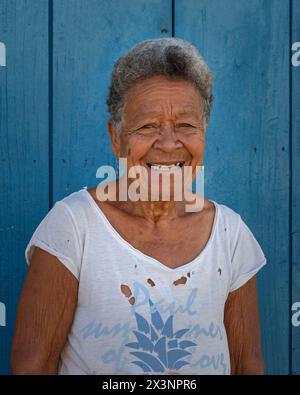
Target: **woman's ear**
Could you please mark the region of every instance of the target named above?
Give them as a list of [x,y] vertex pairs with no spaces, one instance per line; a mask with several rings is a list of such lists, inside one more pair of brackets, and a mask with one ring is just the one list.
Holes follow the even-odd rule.
[[116,158],[119,158],[120,156],[120,136],[119,134],[113,126],[111,120],[109,120],[107,124],[108,131],[109,131],[112,149],[114,154],[115,154]]

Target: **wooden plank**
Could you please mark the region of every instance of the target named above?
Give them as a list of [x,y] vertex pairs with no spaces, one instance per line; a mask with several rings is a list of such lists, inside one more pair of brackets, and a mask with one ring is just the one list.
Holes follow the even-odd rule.
[[[53,157],[53,197],[55,201],[86,185],[92,186],[99,183],[96,173],[97,168],[103,164],[114,165],[106,124],[108,119],[106,100],[111,73],[114,62],[137,42],[146,39],[171,35],[171,1],[153,0],[133,0],[129,1],[117,0],[110,1],[98,0],[71,0],[67,1],[54,0],[54,93],[53,144],[54,148]],[[169,32],[161,34],[161,28],[165,23]]]
[[[292,130],[292,300],[292,304],[296,303],[300,303],[300,185],[299,181],[300,167],[300,81],[300,65],[291,68],[292,76],[291,84],[292,102],[292,122],[291,126]],[[292,326],[292,374],[300,375],[300,319],[298,313],[297,326]],[[300,9],[298,0],[293,0],[292,7],[292,30],[291,43],[300,42]],[[298,54],[297,58],[300,62],[300,49],[298,46]]]
[[48,2],[44,0],[0,0],[0,41],[6,45],[6,67],[0,67],[0,160],[1,164],[0,191],[0,279],[0,302],[5,304],[6,310],[6,326],[0,326],[0,374],[5,374],[9,372],[9,359],[17,302],[27,267],[24,258],[24,250],[34,229],[48,210],[48,60]]
[[244,219],[260,243],[268,259],[268,264],[259,275],[259,290],[263,348],[267,373],[284,374],[289,373],[289,110],[289,1],[275,0],[271,1],[257,0],[200,0],[175,0],[175,36],[187,39],[197,46],[214,73],[214,107],[210,124],[207,133],[207,142],[205,160],[205,188],[207,196],[236,210]]

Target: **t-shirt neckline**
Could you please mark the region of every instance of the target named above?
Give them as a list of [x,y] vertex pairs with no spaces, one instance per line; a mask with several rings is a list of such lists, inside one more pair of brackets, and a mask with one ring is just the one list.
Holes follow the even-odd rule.
[[89,202],[92,208],[94,208],[102,220],[105,226],[115,239],[127,249],[131,251],[137,258],[147,260],[157,265],[167,271],[172,272],[176,272],[188,269],[201,259],[208,250],[214,238],[216,232],[217,224],[219,216],[219,209],[218,205],[215,201],[210,199],[209,201],[213,203],[215,207],[215,213],[211,233],[209,239],[204,247],[197,256],[190,261],[186,263],[175,268],[171,268],[167,266],[159,260],[144,253],[135,247],[122,237],[112,225],[100,207],[88,191],[86,186],[80,192],[86,195]]

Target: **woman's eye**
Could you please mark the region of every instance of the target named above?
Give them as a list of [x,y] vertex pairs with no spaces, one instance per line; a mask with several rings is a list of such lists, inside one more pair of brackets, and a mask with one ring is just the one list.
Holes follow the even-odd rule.
[[189,124],[183,123],[181,124],[176,125],[176,127],[188,127],[193,128],[194,126]]
[[146,129],[152,128],[156,128],[156,125],[151,124],[147,124],[147,125],[142,126],[142,128],[148,128]]

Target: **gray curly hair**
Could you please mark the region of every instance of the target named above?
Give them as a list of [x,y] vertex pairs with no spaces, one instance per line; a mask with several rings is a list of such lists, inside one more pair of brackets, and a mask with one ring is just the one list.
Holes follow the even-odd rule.
[[122,119],[126,93],[138,80],[157,75],[167,76],[169,78],[176,78],[185,79],[193,82],[203,98],[204,110],[204,118],[206,125],[209,119],[212,101],[212,74],[207,65],[198,51],[190,42],[177,38],[160,38],[142,41],[136,45],[124,55],[118,59],[114,66],[111,77],[111,82],[107,102],[108,109],[113,127],[120,133],[122,129]]

